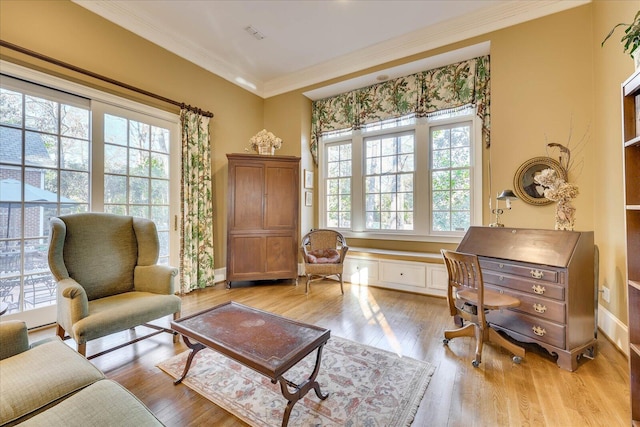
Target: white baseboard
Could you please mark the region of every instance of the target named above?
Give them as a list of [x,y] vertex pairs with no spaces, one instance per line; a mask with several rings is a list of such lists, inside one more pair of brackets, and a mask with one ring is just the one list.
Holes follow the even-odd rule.
[[622,323],[619,319],[601,305],[598,305],[598,326],[601,332],[621,350],[625,354],[629,357],[629,342],[628,327]]
[[214,272],[214,283],[219,283],[225,281],[226,277],[226,266],[225,268],[215,269]]

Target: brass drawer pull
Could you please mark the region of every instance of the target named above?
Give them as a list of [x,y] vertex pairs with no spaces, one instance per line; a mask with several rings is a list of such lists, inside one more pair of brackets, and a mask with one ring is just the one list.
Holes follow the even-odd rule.
[[530,270],[530,273],[531,277],[538,279],[541,279],[544,275],[545,274],[541,271],[537,270]]
[[543,328],[539,326],[533,326],[532,329],[533,333],[537,335],[538,336],[543,336],[546,334],[546,330]]
[[533,285],[532,288],[534,293],[542,295],[546,290],[547,289],[543,286],[539,285]]
[[547,309],[547,308],[545,305],[536,303],[534,304],[533,305],[534,311],[536,311],[538,313],[545,313]]

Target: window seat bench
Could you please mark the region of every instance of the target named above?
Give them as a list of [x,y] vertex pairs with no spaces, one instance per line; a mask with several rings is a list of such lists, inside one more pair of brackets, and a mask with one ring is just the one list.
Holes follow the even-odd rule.
[[356,284],[366,285],[442,297],[446,295],[448,275],[440,253],[416,252],[354,247],[350,247],[345,260],[343,277],[344,281]]

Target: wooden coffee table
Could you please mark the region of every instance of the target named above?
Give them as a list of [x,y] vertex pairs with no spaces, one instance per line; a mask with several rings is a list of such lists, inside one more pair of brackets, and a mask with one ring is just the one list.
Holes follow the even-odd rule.
[[[192,350],[188,357],[182,376],[173,383],[178,384],[182,382],[189,370],[194,357],[201,349],[208,347],[270,378],[272,383],[279,382],[282,394],[288,401],[281,425],[286,427],[293,407],[312,387],[320,400],[326,399],[329,394],[322,394],[319,383],[315,380],[320,368],[323,347],[330,338],[330,330],[292,320],[234,302],[229,302],[171,322],[172,329],[183,335],[186,344]],[[315,366],[309,378],[300,384],[296,384],[282,377],[286,372],[316,349],[317,351]]]

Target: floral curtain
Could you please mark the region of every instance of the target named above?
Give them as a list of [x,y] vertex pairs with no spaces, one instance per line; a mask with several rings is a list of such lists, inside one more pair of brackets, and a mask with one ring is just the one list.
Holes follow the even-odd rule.
[[317,164],[317,142],[324,132],[338,130],[356,130],[369,123],[400,117],[413,113],[419,118],[472,105],[476,107],[477,114],[482,120],[482,131],[484,144],[489,148],[490,126],[490,63],[489,56],[484,56],[402,77],[313,102],[312,107],[312,131],[310,149]]
[[185,293],[214,284],[213,211],[213,192],[211,165],[211,154],[209,131],[210,118],[182,108],[181,113],[182,143],[181,209],[182,222],[180,256],[180,292]]

